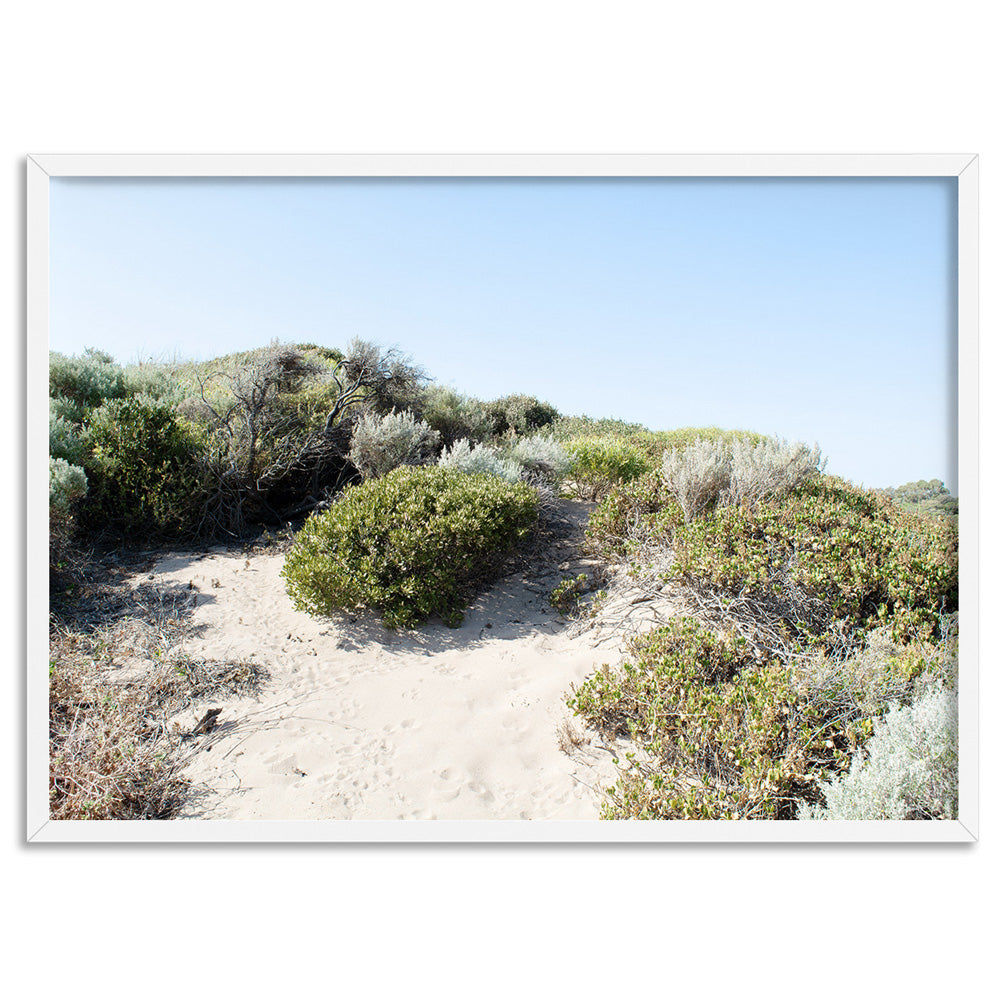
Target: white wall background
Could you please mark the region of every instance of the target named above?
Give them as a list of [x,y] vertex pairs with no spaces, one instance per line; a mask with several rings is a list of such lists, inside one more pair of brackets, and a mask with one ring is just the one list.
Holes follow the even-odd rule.
[[[982,610],[987,629],[999,595],[992,571],[998,533],[989,518],[995,493],[999,140],[993,103],[998,74],[987,3],[956,0],[949,4],[846,0],[833,6],[796,2],[557,2],[553,0],[234,3],[178,0],[168,5],[52,0],[7,10],[0,62],[5,177],[4,295],[10,323],[4,401],[12,457],[19,455],[22,406],[23,156],[30,152],[965,152],[981,154],[982,288]],[[334,847],[25,848],[21,774],[20,500],[4,495],[8,559],[3,605],[9,645],[6,726],[9,767],[5,805],[8,980],[30,975],[40,996],[80,993],[88,982],[105,995],[353,995],[568,996],[618,992],[664,996],[783,995],[977,995],[996,941],[988,929],[996,906],[996,640],[984,634],[982,662],[982,844],[964,848]]]

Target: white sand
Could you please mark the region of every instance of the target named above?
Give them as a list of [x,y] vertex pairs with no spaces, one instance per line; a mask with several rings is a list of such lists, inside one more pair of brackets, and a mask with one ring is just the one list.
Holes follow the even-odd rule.
[[569,689],[617,653],[606,646],[596,650],[587,636],[574,636],[548,604],[548,595],[561,578],[587,568],[579,558],[579,533],[591,505],[567,504],[578,535],[527,577],[519,571],[479,598],[456,630],[433,621],[412,632],[391,633],[374,620],[351,622],[345,617],[317,619],[293,609],[279,574],[285,557],[274,553],[250,556],[229,552],[161,559],[152,576],[158,584],[192,584],[199,598],[191,620],[194,635],[182,647],[191,656],[253,659],[272,674],[259,699],[205,702],[223,709],[218,730],[204,739],[185,773],[200,790],[185,814],[188,818],[261,819],[489,819],[577,820],[598,818],[600,802],[596,789],[615,780],[610,754],[585,741],[569,756],[559,746],[558,729],[571,715],[564,701]]

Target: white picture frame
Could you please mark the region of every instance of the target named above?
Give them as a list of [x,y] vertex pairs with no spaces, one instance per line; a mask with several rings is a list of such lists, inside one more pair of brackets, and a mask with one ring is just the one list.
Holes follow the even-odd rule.
[[[786,842],[969,842],[979,839],[979,616],[978,157],[974,155],[149,155],[33,155],[27,156],[27,507],[26,652],[27,731],[26,838],[29,843],[162,842]],[[44,554],[47,543],[47,387],[49,328],[49,182],[58,177],[391,177],[481,177],[948,177],[957,179],[958,439],[958,494],[961,498],[961,651],[959,671],[959,819],[935,822],[804,822],[652,821],[648,822],[484,821],[54,821],[48,813],[47,651],[48,571]]]

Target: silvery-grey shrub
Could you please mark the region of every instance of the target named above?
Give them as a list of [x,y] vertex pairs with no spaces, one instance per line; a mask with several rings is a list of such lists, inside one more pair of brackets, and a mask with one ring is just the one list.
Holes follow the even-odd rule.
[[756,443],[746,438],[737,438],[731,441],[700,440],[682,449],[664,452],[662,469],[665,484],[677,501],[688,521],[715,506],[752,504],[769,497],[781,496],[820,472],[826,466],[818,447],[810,448],[801,443],[791,444],[781,439],[769,438]]
[[379,478],[400,465],[421,465],[430,463],[439,444],[439,434],[422,421],[418,420],[409,410],[381,415],[370,413],[363,415],[357,422],[353,431],[349,459],[365,479]]
[[57,407],[52,406],[53,401],[50,397],[49,447],[50,457],[64,459],[72,465],[82,465],[87,450],[86,431],[82,426],[61,415]]
[[521,477],[522,467],[516,460],[502,457],[498,451],[487,445],[470,443],[468,439],[463,438],[455,442],[450,448],[443,451],[438,460],[438,466],[458,469],[463,472],[472,474],[479,473],[494,475],[511,482],[517,482]]
[[699,440],[683,449],[671,450],[664,453],[662,464],[662,472],[665,484],[680,506],[686,520],[689,521],[716,504],[730,483],[730,454],[728,445],[721,441]]
[[737,438],[730,443],[730,482],[721,503],[732,505],[754,503],[768,497],[782,496],[821,471],[826,464],[818,447],[809,448],[803,443],[790,444],[778,438],[768,438],[755,443],[745,438]]
[[535,478],[540,477],[553,482],[559,482],[569,470],[572,460],[569,454],[551,435],[546,436],[524,437],[518,439],[507,455],[522,466],[527,476]]
[[956,692],[941,683],[930,687],[912,707],[893,706],[875,726],[875,733],[863,752],[856,754],[847,775],[821,786],[826,800],[825,806],[800,805],[797,816],[801,820],[898,820],[928,818],[953,819],[957,816],[958,790],[958,709]]
[[49,484],[49,495],[50,511],[57,514],[68,515],[71,502],[82,497],[88,492],[88,482],[84,470],[78,466],[70,464],[64,458],[49,458],[50,479]]

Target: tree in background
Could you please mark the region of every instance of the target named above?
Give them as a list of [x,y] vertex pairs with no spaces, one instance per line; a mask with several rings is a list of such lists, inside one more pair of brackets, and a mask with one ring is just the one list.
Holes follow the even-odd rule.
[[896,488],[890,488],[883,491],[904,509],[910,512],[931,516],[940,516],[953,517],[958,514],[959,504],[958,498],[952,495],[939,478],[928,481],[923,480],[908,483]]

